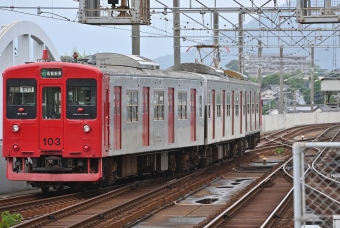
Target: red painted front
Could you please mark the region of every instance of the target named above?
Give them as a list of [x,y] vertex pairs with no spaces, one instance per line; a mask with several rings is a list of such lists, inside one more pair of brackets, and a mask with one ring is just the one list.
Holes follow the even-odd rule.
[[168,143],[174,143],[174,88],[168,88]]
[[[37,105],[38,110],[42,110],[37,112],[38,114],[37,118],[39,119],[39,130],[40,128],[39,137],[39,149],[42,151],[62,151],[64,144],[64,122],[63,124],[65,118],[62,111],[60,112],[60,116],[51,116],[47,114],[49,111],[46,107],[49,101],[48,97],[54,96],[58,95],[54,92],[60,90],[60,95],[65,94],[63,85],[40,85],[39,89],[41,96],[38,96],[38,107]],[[58,98],[62,100],[61,96]],[[61,103],[59,108],[61,110]],[[54,94],[49,94],[52,92]],[[39,104],[42,104],[41,107]]]
[[143,87],[143,103],[142,124],[142,146],[149,146],[149,87]]
[[117,150],[121,149],[121,92],[122,88],[118,86],[115,86],[114,89],[114,149]]
[[212,139],[216,138],[215,137],[215,90],[212,90]]
[[190,106],[191,110],[190,111],[190,140],[192,141],[196,141],[196,89],[191,89],[191,93]]
[[[3,110],[4,114],[3,119],[3,151],[2,155],[7,158],[7,177],[11,180],[24,180],[51,181],[55,180],[62,181],[97,181],[101,175],[101,168],[94,174],[81,174],[82,178],[79,178],[79,174],[26,173],[20,172],[19,173],[13,172],[13,162],[12,158],[36,158],[48,156],[55,156],[65,158],[101,158],[103,149],[102,130],[103,121],[102,120],[103,113],[101,101],[102,101],[102,81],[103,75],[97,68],[76,64],[56,62],[44,62],[16,66],[8,68],[3,72]],[[67,89],[66,84],[68,79],[72,79],[79,80],[80,76],[85,79],[90,79],[96,81],[96,101],[97,103],[95,107],[96,117],[91,119],[79,118],[68,119],[66,116],[67,100]],[[17,79],[20,81],[29,78],[36,81],[35,96],[35,102],[36,116],[33,118],[6,118],[7,106],[7,94],[6,81],[13,78]],[[63,73],[61,78],[42,78],[41,73],[41,69],[61,69]],[[46,109],[47,103],[46,96],[52,98],[48,101],[54,103],[54,113],[59,113],[56,115],[49,115],[50,112]],[[90,132],[85,133],[82,128],[85,124],[90,126]],[[14,124],[18,125],[20,130],[16,132],[11,131]],[[12,149],[14,144],[20,147],[16,150]],[[54,90],[53,93],[46,92],[50,89]],[[83,149],[87,145],[88,150]],[[20,107],[18,104],[18,111]]]

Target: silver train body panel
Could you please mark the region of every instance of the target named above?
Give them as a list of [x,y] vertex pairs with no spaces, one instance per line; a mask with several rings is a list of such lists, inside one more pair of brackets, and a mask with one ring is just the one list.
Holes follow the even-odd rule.
[[[110,92],[109,96],[110,108],[110,146],[108,156],[141,154],[153,151],[179,150],[186,147],[199,146],[218,143],[233,140],[260,132],[260,107],[259,99],[260,85],[247,80],[241,80],[226,76],[209,68],[203,68],[207,71],[191,72],[179,71],[172,69],[162,70],[153,62],[145,64],[146,60],[142,59],[130,66],[124,66],[124,56],[115,54],[113,59],[109,54],[96,55],[103,60],[96,63],[105,75],[109,75]],[[115,138],[112,136],[116,126],[112,115],[115,111],[115,87],[121,87],[121,146],[118,150],[113,147]],[[142,120],[143,106],[142,102],[143,88],[148,88],[149,94],[149,126],[148,132],[149,142],[147,146],[143,146],[143,125]],[[171,144],[168,140],[168,112],[169,88],[173,88],[174,122],[174,138]],[[127,97],[131,90],[138,93],[136,120],[128,121],[128,113],[127,104],[131,98]],[[190,91],[195,90],[196,111],[195,116],[195,140],[192,140],[191,130],[192,132],[190,105]],[[155,118],[154,109],[158,92],[163,92],[164,114],[161,120]],[[180,98],[180,94],[186,93],[185,103],[186,107],[186,118],[180,118],[179,108]],[[250,93],[252,102],[256,98],[259,102],[248,105]],[[238,114],[236,109],[231,108],[233,103],[239,105]],[[230,112],[227,111],[227,105],[230,105]],[[213,91],[216,97],[213,102]],[[230,101],[226,98],[229,93]],[[232,92],[234,98],[232,102]]]

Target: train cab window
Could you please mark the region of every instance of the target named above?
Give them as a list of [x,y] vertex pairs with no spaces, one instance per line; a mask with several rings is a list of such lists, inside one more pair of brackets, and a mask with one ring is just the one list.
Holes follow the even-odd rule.
[[179,92],[178,95],[178,119],[187,119],[187,92]]
[[66,92],[66,97],[65,99],[67,104],[66,109],[66,115],[68,119],[95,119],[97,116],[97,81],[94,79],[68,79],[66,85],[67,85]]
[[217,94],[217,98],[216,103],[217,111],[216,109],[217,113],[216,112],[217,116],[217,117],[221,117],[221,92],[218,92]]
[[42,118],[45,119],[60,119],[61,117],[61,91],[60,87],[44,87],[42,91]]
[[[6,117],[9,119],[36,119],[36,79],[8,79],[6,82],[6,102],[7,100],[6,107]],[[20,107],[22,111],[18,111]]]
[[155,91],[154,94],[154,120],[164,120],[164,91]]
[[126,98],[127,112],[127,122],[133,122],[138,121],[138,91],[136,90],[129,90],[128,89]]
[[231,110],[230,101],[231,101],[230,97],[230,93],[227,93],[226,98],[226,112],[227,116],[230,116],[231,114]]

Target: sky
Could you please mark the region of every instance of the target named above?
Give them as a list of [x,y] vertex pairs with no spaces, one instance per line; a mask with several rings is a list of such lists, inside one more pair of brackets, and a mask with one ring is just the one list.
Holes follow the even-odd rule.
[[[73,0],[34,0],[29,1],[25,0],[0,0],[0,26],[17,21],[29,21],[33,22],[42,28],[50,38],[58,51],[59,55],[70,54],[75,47],[80,53],[93,54],[100,52],[112,52],[124,54],[131,54],[132,50],[131,45],[131,26],[107,26],[87,25],[78,23],[77,18],[77,9],[56,9],[58,7],[79,7],[79,3]],[[159,13],[151,16],[151,25],[147,26],[141,26],[141,55],[151,59],[173,53],[172,22],[173,17],[170,13],[165,16]],[[190,46],[202,41],[210,39],[211,33],[205,32],[182,31],[182,34],[191,37],[186,41],[181,41],[181,51],[184,52]],[[214,7],[215,1],[217,7],[238,7],[239,5],[232,0],[201,0],[207,7]],[[150,0],[151,8],[164,8],[159,2],[171,7],[173,0]],[[189,28],[200,28],[201,26],[187,17],[181,15],[181,25],[185,25]],[[210,20],[210,15],[189,14],[199,23],[209,24]],[[197,0],[180,0],[181,7],[198,7],[202,7]],[[238,19],[237,14],[229,14],[222,15],[233,23],[237,23]],[[44,7],[53,7],[54,9],[44,9],[41,15],[37,15],[37,6]],[[253,6],[250,0],[238,0],[238,2],[248,7]],[[10,6],[19,7],[33,7],[33,9],[20,9],[16,8],[13,10],[2,8]],[[232,26],[227,22],[220,19],[220,26],[227,28]],[[254,4],[258,6],[263,4],[268,1],[260,0],[253,0]],[[277,0],[279,5],[286,3],[286,0]],[[275,5],[272,0],[267,6],[272,7]],[[245,17],[245,23],[250,21],[251,17]],[[52,15],[51,13],[57,14],[61,16]],[[71,21],[62,18],[64,17]],[[162,11],[160,9],[156,12]],[[196,42],[189,42],[193,40]]]

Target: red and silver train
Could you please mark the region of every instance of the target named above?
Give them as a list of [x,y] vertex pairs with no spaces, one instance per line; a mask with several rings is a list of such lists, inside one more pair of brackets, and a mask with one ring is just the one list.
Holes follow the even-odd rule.
[[261,118],[260,85],[247,80],[243,80],[228,76],[223,71],[201,64],[184,64],[161,71],[158,64],[140,56],[101,53],[95,55],[95,62],[86,63],[40,62],[11,67],[3,72],[3,156],[7,161],[7,176],[8,180],[27,181],[33,186],[40,187],[45,193],[51,187],[59,188],[65,186],[76,188],[91,184],[104,186],[111,185],[117,178],[146,173],[180,172],[207,165],[212,162],[243,155],[246,149],[255,147],[260,139]]

